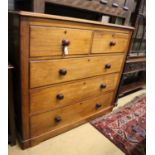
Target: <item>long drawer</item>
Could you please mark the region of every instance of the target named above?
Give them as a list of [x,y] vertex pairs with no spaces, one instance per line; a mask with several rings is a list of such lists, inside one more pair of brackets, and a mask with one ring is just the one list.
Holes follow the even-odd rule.
[[79,54],[86,54],[90,53],[90,49],[92,42],[92,31],[88,30],[77,29],[65,28],[52,27],[44,26],[31,26],[30,29],[30,55],[31,57],[40,56],[46,56],[61,55],[65,54],[63,52],[63,41],[67,41],[65,42],[70,44],[66,44],[68,49],[68,55]]
[[92,49],[92,53],[110,53],[121,52],[125,52],[123,53],[127,52],[129,41],[130,35],[128,34],[118,33],[107,31],[98,31],[94,32],[94,33]]
[[98,56],[88,57],[78,58],[62,59],[52,60],[32,61],[30,63],[30,87],[33,88],[52,84],[69,81],[98,75],[116,72],[119,72],[121,69],[124,57],[124,56],[125,55],[122,54],[118,55],[112,55]]
[[106,92],[106,91],[113,90],[115,89],[118,82],[119,76],[119,74],[115,73],[116,74],[111,74],[97,77],[93,78],[86,79],[73,82],[69,83],[55,85],[47,88],[40,88],[31,90],[30,95],[30,111],[31,113],[40,112],[46,111],[65,106],[67,105],[76,103],[89,97],[96,96],[100,95]]
[[42,134],[56,129],[62,127],[67,126],[67,125],[83,119],[88,116],[97,113],[98,111],[102,111],[105,108],[111,105],[113,97],[113,93],[108,93],[97,97],[91,98],[85,101],[83,101],[77,104],[70,105],[63,108],[59,108],[58,110],[55,110],[37,115],[32,116],[30,121],[31,125],[31,136],[34,137]]

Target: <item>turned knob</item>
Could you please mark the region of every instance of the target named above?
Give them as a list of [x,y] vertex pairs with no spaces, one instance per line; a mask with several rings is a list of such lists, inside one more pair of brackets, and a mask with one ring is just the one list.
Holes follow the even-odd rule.
[[69,46],[70,45],[70,41],[68,40],[62,40],[62,46]]
[[59,72],[60,75],[66,75],[67,74],[67,70],[65,69],[60,69]]
[[116,44],[116,42],[114,41],[110,41],[110,46],[115,46]]
[[100,108],[101,106],[102,108],[102,104],[98,103],[96,103],[96,109]]
[[58,123],[62,121],[62,120],[60,116],[56,116],[54,119],[56,123]]
[[64,95],[63,94],[59,94],[55,97],[59,100],[63,100],[64,99]]
[[111,64],[106,64],[105,67],[106,69],[110,69],[111,68]]
[[101,89],[105,89],[106,88],[106,84],[101,84],[100,87]]

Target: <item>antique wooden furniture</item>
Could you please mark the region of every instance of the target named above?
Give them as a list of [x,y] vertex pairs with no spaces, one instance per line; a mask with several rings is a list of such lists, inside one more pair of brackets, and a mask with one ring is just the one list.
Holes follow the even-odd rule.
[[131,44],[131,47],[127,57],[126,66],[123,75],[124,75],[122,79],[119,96],[122,96],[131,92],[141,89],[145,88],[146,80],[145,73],[146,75],[146,66],[145,68],[146,62],[146,57],[145,59],[146,51],[146,27],[146,1],[144,0],[136,0],[137,2],[136,8],[133,14],[131,19],[131,23],[135,28]]
[[10,63],[8,66],[8,91],[9,89],[8,94],[8,123],[9,121],[8,126],[9,126],[8,131],[8,143],[12,146],[16,144],[16,131],[15,122],[14,107],[14,103],[13,88],[13,72],[14,68]]
[[16,90],[17,104],[16,113],[18,118],[18,122],[20,137],[22,148],[26,148],[38,144],[38,143],[72,128],[87,121],[92,118],[111,111],[115,104],[115,100],[126,57],[132,34],[133,28],[131,27],[108,24],[86,20],[49,15],[34,13],[22,12],[10,13],[9,16],[9,24],[11,28],[9,33],[11,37],[10,41],[9,58],[16,68]]
[[[33,11],[36,12],[45,13],[49,13],[48,11],[52,14],[59,13],[57,14],[63,13],[64,16],[66,16],[65,14],[69,8],[74,8],[74,10],[72,11],[75,17],[75,12],[77,8],[78,10],[79,15],[82,10],[88,11],[91,11],[90,14],[94,14],[92,13],[95,12],[101,15],[101,14],[110,15],[112,16],[113,23],[116,19],[116,17],[119,17],[124,19],[124,23],[127,24],[129,23],[130,16],[131,16],[133,0],[28,0],[30,1],[24,0],[16,0],[16,9]],[[51,7],[52,8],[48,9],[49,4]],[[70,12],[69,16],[73,15]],[[82,17],[87,16],[86,12],[85,15]]]

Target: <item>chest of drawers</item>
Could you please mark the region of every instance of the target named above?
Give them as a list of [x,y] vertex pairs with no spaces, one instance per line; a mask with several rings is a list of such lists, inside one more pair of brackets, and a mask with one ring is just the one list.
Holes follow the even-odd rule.
[[91,119],[111,111],[115,103],[115,99],[129,46],[133,28],[109,24],[103,24],[96,22],[85,20],[33,13],[23,12],[9,13],[9,59],[14,64],[16,72],[15,76],[16,96],[16,116],[18,124],[18,128],[21,145],[24,149],[35,145],[42,141],[43,141],[68,130],[90,120]]

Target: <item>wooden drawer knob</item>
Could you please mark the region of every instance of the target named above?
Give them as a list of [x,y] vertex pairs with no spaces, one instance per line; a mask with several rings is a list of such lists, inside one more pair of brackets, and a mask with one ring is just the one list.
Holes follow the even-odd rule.
[[102,107],[102,104],[98,103],[96,103],[96,109],[98,109]]
[[67,74],[67,70],[65,69],[60,69],[59,72],[59,74],[64,76],[65,75]]
[[64,99],[64,95],[63,94],[59,94],[55,97],[59,100],[63,100]]
[[63,53],[64,55],[68,55],[69,53],[68,46],[70,45],[70,41],[66,40],[62,40]]
[[114,41],[110,41],[109,45],[111,46],[115,46],[116,44],[116,42]]
[[106,84],[101,84],[100,87],[101,89],[105,89],[107,87]]
[[105,64],[105,69],[110,69],[111,68],[111,64]]
[[107,4],[109,2],[106,0],[100,0],[100,3],[103,4]]
[[62,46],[69,46],[70,45],[70,41],[68,40],[62,40]]
[[56,116],[54,119],[56,123],[58,123],[62,121],[62,118],[60,116]]

